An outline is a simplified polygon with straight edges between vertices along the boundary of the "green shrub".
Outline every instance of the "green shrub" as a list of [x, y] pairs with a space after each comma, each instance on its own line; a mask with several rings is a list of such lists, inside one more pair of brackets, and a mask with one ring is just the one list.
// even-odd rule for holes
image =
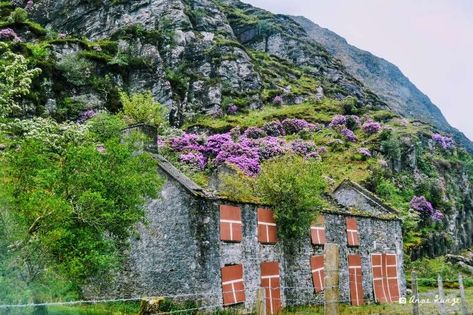
[[325, 188], [326, 183], [322, 177], [322, 170], [321, 165], [318, 161], [310, 160], [297, 156], [285, 156], [269, 161], [262, 164], [261, 172], [257, 179], [257, 191], [261, 195], [263, 202], [274, 206], [274, 214], [279, 226], [279, 233], [283, 238], [290, 239], [306, 235], [317, 212], [323, 204], [321, 196]]
[[105, 142], [111, 139], [120, 137], [120, 131], [127, 126], [123, 120], [116, 116], [107, 114], [108, 113], [103, 113], [96, 116], [88, 122], [89, 130], [92, 135], [96, 138], [98, 142]]
[[147, 92], [133, 94], [130, 96], [124, 92], [120, 92], [120, 99], [123, 105], [123, 113], [126, 121], [131, 124], [142, 123], [148, 124], [154, 126], [161, 126], [164, 122], [165, 110], [163, 106], [159, 103], [154, 101], [152, 94], [149, 91]]
[[0, 118], [5, 117], [13, 113], [19, 113], [22, 109], [19, 100], [20, 97], [28, 95], [30, 92], [30, 88], [34, 77], [35, 77], [41, 73], [41, 69], [29, 69], [28, 62], [24, 56], [11, 52], [5, 43], [0, 42]]
[[261, 166], [261, 173], [256, 177], [248, 177], [239, 172], [233, 175], [227, 175], [223, 177], [224, 189], [224, 194], [233, 199], [257, 202], [270, 205], [274, 210], [275, 218], [278, 224], [278, 234], [285, 239], [294, 239], [306, 235], [310, 229], [311, 224], [317, 213], [324, 204], [322, 197], [326, 184], [322, 176], [322, 168], [320, 162], [292, 155], [287, 155], [264, 162]]
[[78, 101], [68, 97], [66, 97], [63, 101], [59, 103], [56, 111], [53, 115], [56, 120], [60, 121], [64, 121], [69, 120], [73, 121], [77, 119], [82, 111], [85, 109], [85, 104], [80, 101]]
[[76, 54], [70, 54], [63, 57], [57, 64], [57, 69], [61, 70], [66, 79], [72, 84], [78, 86], [84, 86], [90, 83], [91, 78], [93, 73], [94, 65], [93, 63], [80, 57]]
[[17, 8], [10, 14], [9, 19], [9, 21], [12, 23], [23, 23], [27, 21], [28, 19], [28, 15], [27, 11], [22, 8]]
[[425, 258], [412, 262], [410, 266], [407, 266], [408, 269], [415, 270], [417, 275], [417, 279], [426, 279], [426, 286], [430, 280], [428, 279], [433, 279], [436, 285], [436, 280], [439, 274], [440, 274], [445, 281], [457, 281], [459, 273], [462, 273], [462, 270], [455, 265], [446, 262], [445, 257], [440, 257], [436, 258]]
[[384, 133], [380, 136], [385, 138], [385, 140], [381, 142], [381, 149], [383, 153], [386, 157], [387, 158], [392, 161], [396, 161], [400, 159], [401, 157], [401, 142], [396, 136], [389, 132], [382, 132]]

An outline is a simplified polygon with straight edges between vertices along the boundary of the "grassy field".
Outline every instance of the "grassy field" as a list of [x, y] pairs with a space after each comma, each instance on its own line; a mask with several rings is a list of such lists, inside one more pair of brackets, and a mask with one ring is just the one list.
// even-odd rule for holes
[[[54, 306], [48, 308], [48, 315], [138, 315], [140, 308], [140, 303], [135, 303], [102, 304], [67, 306]], [[346, 305], [340, 305], [341, 314], [348, 315], [362, 315], [369, 314], [373, 315], [377, 314], [382, 315], [397, 315], [412, 314], [413, 306], [407, 297], [408, 302], [404, 304], [395, 303], [391, 304], [374, 304], [357, 307]], [[420, 299], [425, 303], [420, 303], [419, 309], [421, 314], [439, 314], [439, 304], [434, 302], [437, 294], [436, 289], [431, 287], [419, 287]], [[446, 314], [462, 314], [461, 309], [459, 289], [445, 289], [446, 298], [449, 299], [446, 303]], [[287, 315], [324, 314], [323, 306], [317, 306], [315, 307], [294, 307], [285, 309], [282, 314]], [[213, 314], [239, 314], [239, 312], [225, 311], [211, 313], [207, 312], [187, 312], [181, 310], [178, 314], [182, 315]], [[470, 314], [473, 310], [473, 288], [466, 288], [466, 298]], [[27, 309], [23, 309], [18, 312], [10, 312], [6, 314], [31, 314], [33, 310]]]

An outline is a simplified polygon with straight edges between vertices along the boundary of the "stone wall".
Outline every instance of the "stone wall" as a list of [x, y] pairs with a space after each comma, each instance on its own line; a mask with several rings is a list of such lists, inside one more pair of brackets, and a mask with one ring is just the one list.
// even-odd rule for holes
[[215, 214], [206, 207], [206, 201], [195, 196], [174, 179], [168, 176], [158, 199], [150, 201], [146, 208], [146, 223], [139, 224], [137, 234], [131, 241], [131, 248], [126, 268], [123, 273], [117, 276], [117, 286], [112, 295], [121, 297], [140, 296], [171, 296], [182, 295], [182, 300], [190, 299], [198, 301], [202, 300], [205, 305], [220, 303], [220, 282], [218, 274], [219, 260], [216, 240], [208, 227], [213, 225], [210, 218]]
[[[263, 245], [258, 240], [257, 213], [258, 205], [233, 203], [228, 201], [198, 196], [190, 184], [163, 172], [167, 179], [159, 199], [150, 201], [147, 207], [147, 224], [140, 224], [137, 237], [132, 239], [127, 270], [119, 276], [116, 296], [168, 296], [182, 295], [181, 300], [190, 300], [199, 301], [206, 305], [221, 305], [223, 300], [220, 269], [226, 265], [243, 264], [246, 301], [244, 307], [251, 308], [255, 305], [256, 292], [260, 285], [260, 263], [274, 261], [279, 262], [282, 289], [281, 298], [284, 305], [323, 304], [323, 294], [314, 294], [310, 261], [311, 256], [317, 254], [323, 255], [323, 246], [312, 245], [309, 230], [306, 237], [291, 243], [280, 241], [274, 245]], [[324, 213], [327, 242], [340, 244], [340, 300], [349, 304], [349, 279], [347, 261], [347, 254], [358, 254], [362, 256], [363, 287], [365, 299], [374, 301], [373, 293], [370, 254], [377, 252], [397, 253], [401, 294], [405, 293], [405, 283], [402, 265], [402, 237], [400, 220], [382, 220], [370, 217], [357, 217], [360, 240], [360, 247], [347, 247], [347, 239], [345, 218], [353, 214], [348, 213]], [[219, 209], [222, 204], [240, 207], [243, 227], [241, 243], [229, 243], [220, 241], [220, 213]]]

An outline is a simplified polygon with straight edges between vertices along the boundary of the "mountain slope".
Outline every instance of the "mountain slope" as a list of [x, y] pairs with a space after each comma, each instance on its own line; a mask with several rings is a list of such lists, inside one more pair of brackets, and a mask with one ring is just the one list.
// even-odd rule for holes
[[310, 37], [319, 43], [342, 62], [350, 73], [378, 95], [387, 103], [392, 110], [404, 116], [424, 121], [435, 126], [439, 129], [453, 134], [456, 140], [464, 145], [471, 153], [473, 150], [473, 145], [469, 139], [461, 132], [449, 125], [447, 121], [437, 106], [433, 104], [429, 98], [423, 93], [402, 73], [398, 67], [391, 63], [368, 52], [351, 45], [342, 37], [331, 31], [318, 25], [307, 18], [298, 16], [299, 17], [291, 17], [300, 24], [306, 31]]

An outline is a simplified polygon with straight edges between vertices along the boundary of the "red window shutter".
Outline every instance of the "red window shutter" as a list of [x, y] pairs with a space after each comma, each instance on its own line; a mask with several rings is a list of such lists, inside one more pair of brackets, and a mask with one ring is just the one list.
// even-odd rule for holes
[[349, 246], [358, 246], [360, 245], [359, 240], [359, 235], [357, 222], [355, 218], [346, 218], [347, 241]]
[[388, 302], [398, 302], [400, 297], [400, 293], [398, 281], [397, 270], [397, 254], [384, 254], [383, 256], [384, 274], [386, 279], [385, 282], [387, 289], [385, 290], [387, 294], [387, 298]]
[[312, 244], [315, 245], [323, 245], [326, 243], [325, 228], [324, 216], [320, 215], [317, 219], [316, 222], [313, 223], [311, 227], [311, 236]]
[[265, 262], [260, 264], [261, 270], [261, 287], [265, 289], [266, 314], [277, 314], [282, 309], [281, 296], [281, 285], [280, 281], [279, 266], [278, 262]]
[[225, 205], [220, 205], [220, 238], [222, 241], [235, 242], [241, 242], [242, 238], [242, 232], [241, 209], [237, 207]]
[[324, 270], [324, 256], [322, 255], [315, 255], [311, 257], [311, 266], [312, 278], [315, 292], [318, 293], [324, 290], [324, 279], [325, 275]]
[[384, 272], [385, 271], [383, 261], [383, 255], [380, 253], [372, 253], [371, 256], [371, 260], [373, 281], [373, 285], [375, 300], [380, 303], [387, 303], [388, 296], [386, 293], [385, 275]]
[[276, 222], [274, 218], [273, 213], [270, 209], [259, 208], [257, 213], [258, 217], [258, 239], [260, 243], [267, 244], [273, 244], [277, 243], [277, 229]]
[[348, 258], [349, 277], [350, 289], [350, 296], [351, 304], [355, 306], [364, 305], [364, 296], [362, 282], [361, 255], [349, 255]]
[[384, 303], [397, 302], [400, 297], [400, 293], [398, 276], [397, 269], [397, 254], [387, 254], [375, 253], [371, 255], [371, 259], [373, 275], [373, 284], [376, 302]]
[[223, 305], [230, 305], [245, 302], [245, 292], [243, 276], [243, 266], [241, 265], [226, 266], [221, 269], [222, 284], [223, 300]]

